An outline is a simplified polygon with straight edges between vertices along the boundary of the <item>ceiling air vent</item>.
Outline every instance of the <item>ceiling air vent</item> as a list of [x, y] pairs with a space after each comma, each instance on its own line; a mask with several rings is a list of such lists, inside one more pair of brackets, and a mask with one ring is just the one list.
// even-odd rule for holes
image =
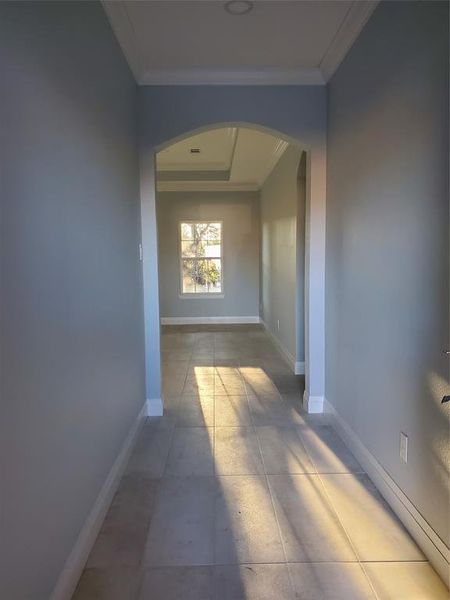
[[230, 0], [225, 3], [224, 7], [225, 11], [230, 14], [239, 16], [247, 14], [253, 9], [253, 2], [249, 0]]

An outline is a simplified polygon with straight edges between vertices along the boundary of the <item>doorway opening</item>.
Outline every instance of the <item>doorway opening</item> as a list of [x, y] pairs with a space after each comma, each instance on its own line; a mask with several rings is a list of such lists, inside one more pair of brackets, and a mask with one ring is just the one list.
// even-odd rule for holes
[[[198, 358], [204, 367], [215, 358], [246, 363], [245, 359], [256, 360], [265, 352], [269, 359], [273, 349], [284, 364], [279, 363], [278, 385], [282, 392], [291, 393], [300, 407], [305, 386], [303, 377], [307, 372], [305, 346], [305, 266], [307, 179], [307, 153], [298, 143], [270, 130], [245, 124], [216, 126], [192, 133], [165, 144], [156, 154], [156, 208], [158, 243], [159, 309], [162, 332], [161, 342], [162, 394], [166, 404], [190, 385], [185, 372], [180, 366]], [[285, 367], [298, 378], [281, 377]]]

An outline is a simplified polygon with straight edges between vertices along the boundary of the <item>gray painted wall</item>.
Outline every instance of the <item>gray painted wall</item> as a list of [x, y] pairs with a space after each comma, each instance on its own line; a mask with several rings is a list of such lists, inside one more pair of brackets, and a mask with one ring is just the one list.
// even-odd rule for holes
[[47, 600], [66, 559], [132, 424], [144, 403], [144, 373], [141, 266], [138, 260], [140, 214], [135, 126], [136, 87], [99, 3], [87, 2], [1, 3], [0, 8], [0, 37], [1, 201], [2, 205], [1, 254], [2, 283], [1, 346], [2, 361], [0, 438], [2, 515], [0, 538], [0, 597], [13, 600]]
[[[449, 363], [442, 350], [449, 347], [449, 307], [448, 284], [449, 253], [448, 142], [448, 4], [443, 2], [384, 2], [377, 9], [329, 85], [326, 288], [326, 397], [440, 536], [449, 545], [449, 406], [439, 404], [448, 385]], [[399, 459], [399, 432], [409, 435], [409, 457], [407, 465]]]
[[306, 378], [307, 391], [313, 396], [323, 396], [324, 357], [323, 353], [324, 335], [324, 312], [323, 283], [324, 248], [326, 141], [326, 88], [322, 86], [143, 86], [138, 89], [140, 119], [139, 123], [141, 167], [141, 190], [144, 257], [144, 273], [147, 395], [152, 398], [160, 397], [159, 291], [158, 284], [154, 171], [154, 156], [165, 144], [198, 128], [225, 123], [256, 124], [282, 133], [299, 142], [308, 152], [307, 168], [308, 172], [307, 199], [310, 216], [310, 227], [306, 234], [311, 241], [306, 258], [307, 269], [305, 275], [309, 285], [305, 296], [308, 327], [305, 331], [312, 331], [314, 335], [306, 338], [305, 351], [309, 359], [309, 372]]
[[[160, 311], [163, 317], [259, 316], [259, 196], [258, 192], [210, 193], [170, 193], [164, 192], [157, 195], [157, 206], [159, 258]], [[191, 299], [180, 297], [179, 223], [183, 220], [204, 220], [221, 220], [223, 224], [223, 298]]]
[[[304, 270], [304, 223], [305, 197], [300, 198], [299, 191], [298, 173], [301, 151], [294, 146], [289, 146], [265, 182], [261, 190], [261, 242], [262, 316], [269, 330], [296, 361], [304, 361], [304, 339], [303, 306], [304, 286], [303, 282]], [[298, 219], [303, 222], [303, 227], [297, 228]], [[297, 260], [298, 264], [299, 285], [297, 288]], [[300, 208], [300, 199], [303, 204]]]

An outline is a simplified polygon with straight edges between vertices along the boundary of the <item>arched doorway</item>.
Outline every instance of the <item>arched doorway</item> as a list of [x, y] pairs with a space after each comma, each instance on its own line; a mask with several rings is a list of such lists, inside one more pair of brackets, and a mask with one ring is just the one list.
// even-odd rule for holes
[[[148, 412], [152, 415], [162, 414], [163, 404], [161, 389], [160, 351], [159, 332], [160, 320], [158, 278], [158, 249], [155, 205], [156, 187], [155, 164], [156, 154], [173, 144], [205, 131], [226, 127], [242, 127], [259, 130], [283, 139], [288, 143], [305, 152], [305, 262], [304, 266], [305, 288], [304, 316], [305, 378], [305, 392], [303, 405], [310, 412], [322, 412], [324, 393], [324, 273], [325, 211], [324, 185], [325, 175], [323, 157], [317, 151], [298, 139], [272, 128], [246, 121], [227, 121], [212, 123], [183, 132], [146, 149], [143, 153], [141, 168], [142, 220], [142, 236], [144, 251], [144, 297], [147, 391]], [[311, 191], [317, 188], [317, 202]]]

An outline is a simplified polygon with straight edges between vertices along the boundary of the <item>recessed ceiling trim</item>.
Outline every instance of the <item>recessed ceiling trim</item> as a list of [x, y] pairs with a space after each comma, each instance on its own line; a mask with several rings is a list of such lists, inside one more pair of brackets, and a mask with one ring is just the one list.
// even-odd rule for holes
[[325, 81], [329, 80], [344, 59], [353, 44], [356, 40], [378, 4], [380, 0], [355, 0], [346, 15], [340, 27], [327, 50], [320, 64], [319, 68]]
[[229, 170], [230, 174], [230, 178], [233, 171], [233, 165], [236, 153], [236, 149], [239, 137], [239, 130], [238, 128], [234, 128], [235, 130], [233, 142], [232, 150], [230, 158]]
[[214, 171], [229, 170], [229, 166], [228, 162], [218, 162], [210, 161], [190, 163], [184, 162], [165, 162], [157, 161], [157, 171], [205, 171], [209, 170]]
[[270, 156], [267, 164], [261, 179], [258, 183], [261, 188], [265, 182], [288, 147], [289, 143], [287, 141], [279, 139]]
[[239, 132], [238, 128], [234, 127], [230, 128], [228, 128], [228, 134], [230, 138], [232, 145], [232, 147], [230, 155], [228, 168], [230, 173], [231, 173], [234, 158], [235, 154], [236, 148]]
[[157, 181], [209, 181], [229, 181], [230, 177], [230, 173], [229, 170], [215, 171], [208, 170], [202, 171], [198, 170], [194, 171], [191, 170], [187, 171], [157, 171]]
[[139, 85], [323, 85], [325, 81], [319, 69], [280, 69], [271, 67], [253, 70], [228, 70], [206, 69], [190, 69], [149, 71], [142, 75], [138, 81]]
[[240, 191], [251, 192], [255, 192], [259, 191], [260, 187], [258, 183], [250, 182], [235, 183], [227, 181], [163, 181], [157, 183], [157, 191], [160, 192], [236, 192]]

